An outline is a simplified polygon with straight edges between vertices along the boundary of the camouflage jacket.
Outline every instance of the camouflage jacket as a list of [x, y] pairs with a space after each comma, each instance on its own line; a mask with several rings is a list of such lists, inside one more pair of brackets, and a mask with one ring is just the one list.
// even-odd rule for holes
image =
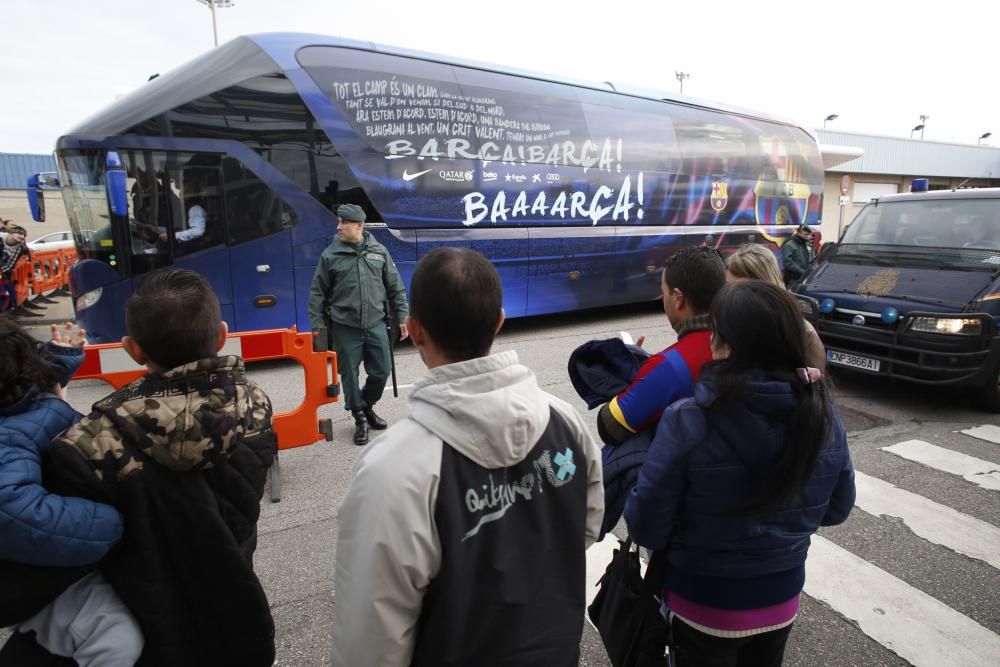
[[137, 618], [146, 638], [141, 665], [271, 665], [274, 657], [274, 628], [267, 598], [252, 568], [252, 556], [256, 546], [256, 524], [267, 471], [276, 452], [276, 437], [272, 428], [270, 403], [266, 395], [247, 379], [241, 358], [231, 356], [205, 359], [161, 373], [149, 374], [96, 403], [91, 413], [57, 439], [46, 461], [46, 482], [59, 492], [114, 504], [124, 516], [124, 539], [102, 562], [101, 570]]

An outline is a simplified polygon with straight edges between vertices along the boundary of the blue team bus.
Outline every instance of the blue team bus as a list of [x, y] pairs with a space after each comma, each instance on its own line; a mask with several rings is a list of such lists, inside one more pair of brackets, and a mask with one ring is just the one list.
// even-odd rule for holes
[[[123, 306], [138, 281], [152, 269], [170, 264], [195, 270], [210, 279], [232, 331], [308, 326], [307, 294], [318, 258], [335, 234], [335, 207], [350, 202], [365, 208], [371, 233], [390, 250], [407, 284], [418, 258], [441, 245], [472, 247], [491, 260], [502, 276], [506, 315], [516, 317], [654, 299], [659, 295], [659, 270], [665, 258], [681, 246], [707, 244], [722, 250], [751, 240], [778, 246], [800, 222], [815, 223], [821, 206], [823, 167], [815, 136], [795, 124], [769, 116], [646, 91], [615, 90], [611, 84], [588, 84], [348, 40], [305, 34], [267, 34], [238, 38], [146, 84], [59, 138], [56, 150], [60, 184], [81, 260], [72, 270], [71, 285], [77, 317], [93, 342], [117, 341], [124, 333]], [[40, 176], [28, 190], [37, 207], [50, 180]]]
[[795, 291], [827, 348], [828, 365], [864, 374], [946, 389], [971, 389], [981, 407], [1000, 413], [1000, 188], [926, 191], [926, 180], [917, 178], [915, 192], [876, 198], [863, 208], [837, 243], [827, 246]]

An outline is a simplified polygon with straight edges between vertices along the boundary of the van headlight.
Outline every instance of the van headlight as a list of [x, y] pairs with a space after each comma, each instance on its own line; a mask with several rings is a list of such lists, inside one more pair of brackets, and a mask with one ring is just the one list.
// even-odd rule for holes
[[101, 298], [103, 289], [99, 287], [81, 295], [76, 298], [75, 305], [76, 311], [78, 312], [88, 308], [96, 304]]
[[925, 333], [956, 335], [980, 335], [982, 331], [982, 320], [975, 318], [951, 318], [915, 317], [910, 327], [910, 331]]

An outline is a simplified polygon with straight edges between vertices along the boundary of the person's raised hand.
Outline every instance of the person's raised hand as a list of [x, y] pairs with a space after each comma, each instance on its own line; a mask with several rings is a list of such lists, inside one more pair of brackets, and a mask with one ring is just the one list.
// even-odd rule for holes
[[77, 330], [75, 336], [73, 333], [74, 324], [67, 321], [64, 325], [60, 326], [56, 324], [52, 324], [50, 328], [51, 334], [51, 342], [55, 345], [63, 347], [82, 348], [86, 343], [86, 336], [85, 331], [81, 328]]

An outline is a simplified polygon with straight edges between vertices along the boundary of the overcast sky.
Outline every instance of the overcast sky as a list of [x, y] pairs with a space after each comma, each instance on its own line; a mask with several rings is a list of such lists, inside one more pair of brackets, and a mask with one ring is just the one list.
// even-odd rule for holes
[[[265, 32], [313, 32], [370, 41], [587, 80], [627, 83], [677, 91], [676, 71], [688, 72], [685, 94], [783, 115], [815, 128], [831, 113], [840, 115], [828, 128], [904, 137], [927, 114], [925, 139], [974, 143], [983, 132], [993, 131], [992, 145], [1000, 145], [1000, 86], [995, 77], [1000, 56], [1000, 2], [993, 0], [924, 3], [896, 0], [701, 1], [639, 0], [561, 2], [550, 0], [236, 0], [234, 7], [217, 10], [220, 43], [242, 34]], [[142, 84], [154, 73], [164, 73], [213, 47], [210, 10], [194, 0], [4, 0], [0, 6], [0, 152], [50, 153], [58, 136], [86, 117]]]

